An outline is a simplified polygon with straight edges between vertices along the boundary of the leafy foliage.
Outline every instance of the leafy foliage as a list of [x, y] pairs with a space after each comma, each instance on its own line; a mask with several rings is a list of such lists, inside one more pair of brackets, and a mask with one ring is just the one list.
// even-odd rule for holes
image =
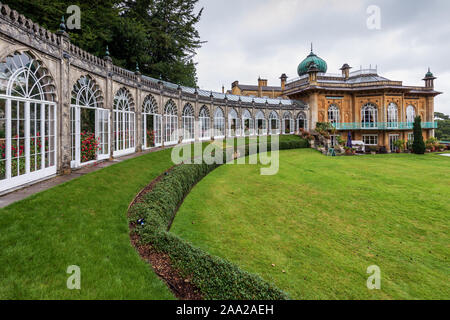
[[426, 149], [423, 137], [421, 123], [421, 117], [419, 116], [415, 118], [413, 130], [414, 136], [413, 148], [413, 152], [416, 154], [424, 154], [426, 150]]
[[438, 127], [435, 131], [436, 138], [441, 141], [450, 141], [450, 116], [446, 115], [442, 113], [435, 113], [435, 117], [438, 125]]

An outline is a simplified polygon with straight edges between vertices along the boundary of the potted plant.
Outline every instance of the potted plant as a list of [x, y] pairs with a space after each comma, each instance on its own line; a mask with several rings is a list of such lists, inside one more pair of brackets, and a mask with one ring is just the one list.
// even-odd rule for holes
[[376, 155], [377, 153], [377, 147], [373, 146], [370, 146], [368, 149], [368, 151], [371, 153], [369, 154]]
[[395, 145], [396, 151], [397, 153], [401, 153], [405, 148], [405, 141], [403, 140], [398, 140], [394, 142], [394, 147]]

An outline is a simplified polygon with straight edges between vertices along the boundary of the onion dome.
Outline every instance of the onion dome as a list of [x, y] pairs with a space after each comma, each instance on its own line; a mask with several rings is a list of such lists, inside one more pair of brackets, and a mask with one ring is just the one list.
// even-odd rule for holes
[[324, 60], [319, 57], [311, 50], [311, 52], [299, 65], [297, 70], [299, 76], [304, 76], [302, 75], [307, 74], [309, 69], [312, 63], [313, 64], [314, 63], [319, 71], [318, 72], [326, 73], [327, 69], [327, 64]]
[[428, 68], [428, 72], [426, 73], [425, 78], [434, 78], [434, 76], [430, 69], [431, 68]]

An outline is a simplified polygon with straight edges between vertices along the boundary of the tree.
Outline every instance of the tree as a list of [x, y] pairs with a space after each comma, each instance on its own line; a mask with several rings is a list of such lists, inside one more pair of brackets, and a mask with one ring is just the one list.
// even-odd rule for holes
[[135, 19], [144, 26], [148, 41], [146, 54], [138, 56], [139, 64], [142, 72], [156, 78], [195, 87], [197, 82], [196, 71], [196, 65], [193, 61], [196, 51], [204, 42], [201, 41], [196, 25], [200, 20], [203, 10], [195, 11], [195, 6], [199, 0], [125, 0], [121, 7], [125, 16]]
[[442, 113], [435, 113], [435, 118], [437, 122], [438, 126], [438, 127], [435, 131], [435, 135], [438, 140], [443, 141], [450, 141], [450, 116], [446, 115]]
[[415, 118], [413, 130], [414, 134], [413, 151], [416, 154], [424, 154], [426, 149], [423, 137], [421, 123], [421, 118], [422, 117], [418, 116]]

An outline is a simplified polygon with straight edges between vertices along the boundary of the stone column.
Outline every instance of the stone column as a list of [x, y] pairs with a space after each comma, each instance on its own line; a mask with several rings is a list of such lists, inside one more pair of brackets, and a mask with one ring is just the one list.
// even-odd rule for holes
[[59, 173], [68, 174], [71, 172], [71, 168], [70, 163], [72, 159], [71, 148], [72, 141], [71, 140], [70, 117], [71, 91], [70, 64], [71, 57], [69, 53], [70, 42], [69, 35], [64, 31], [62, 30], [57, 33], [60, 41], [60, 54], [59, 69], [56, 73], [58, 83], [56, 84], [58, 96], [57, 112], [58, 126], [59, 133], [57, 134], [58, 138], [58, 145], [59, 153], [57, 167]]

